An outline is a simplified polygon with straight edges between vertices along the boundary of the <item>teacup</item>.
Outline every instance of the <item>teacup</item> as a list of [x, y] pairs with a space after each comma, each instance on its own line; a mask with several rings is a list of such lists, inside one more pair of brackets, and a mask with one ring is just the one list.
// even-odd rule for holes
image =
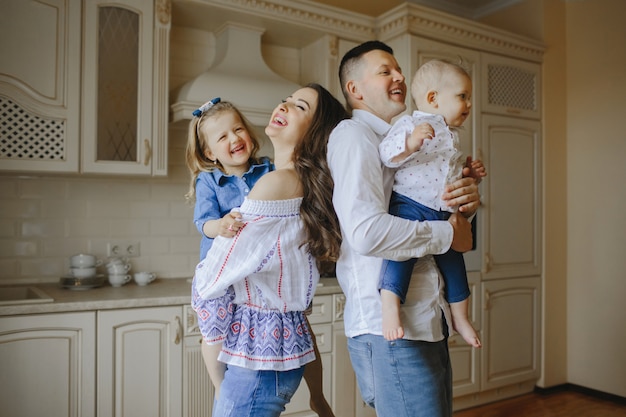
[[112, 257], [110, 258], [109, 258], [106, 264], [107, 266], [111, 265], [120, 264], [127, 264], [128, 262], [129, 261], [125, 258], [117, 257]]
[[69, 271], [70, 275], [76, 278], [83, 278], [92, 277], [96, 275], [96, 267], [94, 266], [92, 267], [72, 267]]
[[142, 286], [144, 286], [148, 284], [156, 279], [156, 274], [149, 272], [138, 272], [134, 274], [134, 279], [137, 285]]
[[109, 274], [114, 275], [121, 275], [126, 273], [130, 270], [131, 266], [130, 264], [119, 263], [115, 263], [113, 264], [107, 264], [107, 270]]
[[99, 266], [102, 262], [98, 260], [95, 255], [87, 254], [77, 254], [70, 257], [70, 266], [73, 268], [86, 268]]
[[111, 286], [116, 287], [120, 287], [125, 284], [129, 282], [131, 280], [131, 276], [128, 274], [124, 275], [114, 274], [110, 274], [108, 277], [109, 282]]

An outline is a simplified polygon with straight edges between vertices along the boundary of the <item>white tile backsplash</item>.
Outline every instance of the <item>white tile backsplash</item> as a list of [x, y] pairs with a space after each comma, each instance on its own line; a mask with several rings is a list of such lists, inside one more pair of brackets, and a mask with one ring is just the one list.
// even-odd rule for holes
[[186, 129], [174, 129], [170, 137], [170, 170], [167, 178], [149, 178], [105, 176], [99, 177], [39, 175], [0, 175], [0, 284], [56, 281], [69, 270], [69, 256], [78, 253], [92, 253], [106, 260], [107, 242], [114, 240], [140, 242], [140, 257], [130, 259], [134, 270], [154, 271], [161, 278], [191, 277], [197, 263], [200, 237], [192, 222], [193, 208], [185, 202], [184, 195], [187, 191], [189, 178], [183, 159]]

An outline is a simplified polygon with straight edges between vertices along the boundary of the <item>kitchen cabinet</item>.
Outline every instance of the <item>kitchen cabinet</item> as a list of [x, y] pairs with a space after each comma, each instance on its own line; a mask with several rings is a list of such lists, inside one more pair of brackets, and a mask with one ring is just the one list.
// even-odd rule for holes
[[16, 171], [77, 172], [79, 167], [80, 105], [81, 1], [68, 1], [46, 2], [31, 0], [0, 0], [0, 29], [0, 147], [0, 169]]
[[[323, 366], [323, 387], [325, 396], [337, 416], [357, 416], [367, 417], [376, 415], [373, 410], [362, 403], [356, 384], [356, 379], [351, 367], [343, 325], [343, 308], [346, 297], [342, 294], [326, 294], [317, 296], [313, 300], [312, 313], [307, 317], [315, 334]], [[201, 337], [197, 323], [197, 316], [190, 306], [185, 306], [185, 312], [183, 366], [183, 396], [185, 400], [183, 415], [190, 417], [210, 415], [213, 404], [214, 390], [209, 378], [201, 354]], [[318, 415], [309, 408], [310, 394], [304, 378], [283, 415], [297, 417], [314, 417]], [[363, 411], [357, 412], [360, 407]]]
[[90, 1], [72, 0], [57, 2], [2, 0], [2, 9], [10, 11], [0, 16], [0, 48], [3, 58], [0, 69], [0, 123], [2, 130], [0, 145], [1, 169], [11, 171], [154, 175], [167, 175], [168, 64], [171, 11], [169, 0], [110, 2], [99, 0]]
[[170, 13], [167, 0], [144, 1], [140, 0], [127, 0], [122, 3], [103, 0], [84, 1], [84, 37], [82, 104], [82, 171], [90, 173], [162, 175], [167, 174], [167, 120], [168, 114], [167, 77]]
[[479, 235], [484, 251], [483, 279], [487, 280], [520, 276], [539, 276], [541, 272], [541, 132], [541, 125], [539, 121], [513, 117], [485, 114], [482, 118], [482, 146], [484, 161], [489, 173], [482, 183], [483, 219]]
[[[472, 347], [467, 344], [460, 335], [456, 334], [449, 338], [449, 349], [453, 372], [453, 394], [454, 398], [476, 393], [480, 391], [480, 350]], [[483, 335], [482, 326], [482, 303], [481, 274], [478, 272], [468, 272], [468, 282], [471, 293], [468, 309], [470, 319], [482, 342]]]
[[98, 311], [97, 316], [97, 336], [98, 340], [97, 361], [97, 416], [159, 416], [182, 417], [182, 367], [183, 349], [182, 306]]
[[94, 417], [96, 399], [95, 370], [96, 335], [95, 330], [96, 316], [94, 312], [69, 313], [0, 317], [0, 414], [7, 417], [55, 416]]
[[183, 369], [183, 416], [188, 417], [203, 417], [210, 416], [212, 412], [213, 402], [215, 391], [210, 379], [203, 359], [201, 350], [202, 344], [202, 337], [197, 322], [197, 315], [189, 304], [184, 307], [184, 318]]
[[482, 353], [481, 387], [486, 390], [495, 389], [539, 378], [540, 366], [541, 279], [537, 277], [527, 277], [489, 281], [483, 282], [483, 325], [485, 330], [484, 335]]
[[419, 6], [400, 6], [380, 19], [380, 39], [392, 46], [409, 84], [414, 73], [420, 65], [431, 59], [442, 59], [461, 64], [470, 73], [473, 84], [472, 111], [459, 133], [463, 152], [483, 160], [489, 174], [480, 185], [482, 203], [477, 214], [476, 249], [465, 255], [472, 292], [470, 314], [483, 343], [483, 349], [472, 349], [457, 334], [449, 339], [449, 346], [453, 372], [454, 409], [459, 409], [530, 392], [539, 376], [541, 313], [539, 298], [542, 276], [542, 237], [541, 73], [542, 45], [476, 23], [431, 12]]

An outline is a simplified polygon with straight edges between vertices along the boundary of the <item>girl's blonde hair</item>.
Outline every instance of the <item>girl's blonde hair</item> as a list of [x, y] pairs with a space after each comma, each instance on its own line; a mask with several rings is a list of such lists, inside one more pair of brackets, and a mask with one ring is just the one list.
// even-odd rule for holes
[[220, 101], [209, 108], [200, 112], [198, 116], [194, 116], [189, 124], [187, 144], [185, 154], [186, 164], [189, 170], [191, 177], [188, 191], [185, 195], [186, 200], [190, 203], [195, 203], [195, 188], [197, 179], [200, 172], [210, 172], [216, 169], [224, 171], [223, 167], [218, 160], [213, 161], [206, 156], [208, 148], [208, 141], [201, 129], [206, 121], [220, 113], [226, 111], [232, 111], [236, 113], [241, 120], [244, 127], [248, 132], [252, 142], [253, 147], [249, 161], [250, 166], [259, 163], [257, 153], [260, 148], [259, 142], [254, 133], [249, 122], [237, 108], [232, 103], [225, 101]]

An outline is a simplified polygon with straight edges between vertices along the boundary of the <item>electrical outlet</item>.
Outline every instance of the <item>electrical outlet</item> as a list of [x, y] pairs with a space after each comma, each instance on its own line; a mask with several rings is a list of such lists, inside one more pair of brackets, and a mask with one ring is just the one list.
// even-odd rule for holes
[[140, 257], [140, 243], [136, 241], [116, 241], [107, 243], [107, 255], [110, 257], [124, 257], [128, 258], [133, 257]]

